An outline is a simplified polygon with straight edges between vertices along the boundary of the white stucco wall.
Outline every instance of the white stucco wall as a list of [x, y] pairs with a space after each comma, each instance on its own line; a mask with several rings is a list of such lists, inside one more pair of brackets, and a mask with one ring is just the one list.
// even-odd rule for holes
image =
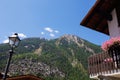
[[111, 14], [113, 19], [111, 20], [113, 21], [108, 21], [108, 25], [109, 29], [110, 37], [115, 37], [120, 36], [120, 26], [118, 26], [118, 21], [117, 17], [116, 10], [114, 9]]

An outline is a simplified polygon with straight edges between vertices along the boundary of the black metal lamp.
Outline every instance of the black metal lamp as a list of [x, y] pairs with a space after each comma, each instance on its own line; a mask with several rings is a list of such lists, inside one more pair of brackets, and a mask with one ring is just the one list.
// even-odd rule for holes
[[20, 42], [20, 38], [19, 38], [17, 33], [15, 33], [15, 34], [9, 37], [9, 46], [10, 44], [11, 48], [14, 48], [18, 46]]
[[10, 56], [9, 54], [9, 58], [5, 69], [5, 74], [3, 76], [3, 80], [6, 80], [7, 74], [8, 72], [11, 59], [14, 52], [14, 50], [12, 50], [18, 46], [20, 42], [20, 38], [19, 38], [17, 33], [15, 33], [15, 34], [9, 37], [9, 45], [11, 46], [11, 50], [9, 52]]

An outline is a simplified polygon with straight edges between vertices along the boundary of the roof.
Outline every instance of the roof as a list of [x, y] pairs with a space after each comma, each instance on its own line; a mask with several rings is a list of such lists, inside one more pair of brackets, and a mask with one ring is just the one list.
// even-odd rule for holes
[[10, 77], [6, 80], [42, 80], [44, 79], [31, 75], [23, 75], [23, 76], [11, 77], [10, 79]]
[[120, 24], [120, 0], [97, 0], [93, 6], [84, 18], [80, 24], [87, 27], [97, 31], [100, 32], [104, 33], [105, 34], [109, 35], [108, 27], [107, 20], [112, 20], [111, 14], [110, 14], [112, 10], [116, 7], [119, 14], [118, 13], [119, 21]]
[[[45, 80], [43, 79], [42, 78], [31, 75], [23, 75], [21, 76], [11, 77], [7, 77], [7, 80]], [[3, 75], [3, 74], [0, 73], [0, 80], [2, 79]]]

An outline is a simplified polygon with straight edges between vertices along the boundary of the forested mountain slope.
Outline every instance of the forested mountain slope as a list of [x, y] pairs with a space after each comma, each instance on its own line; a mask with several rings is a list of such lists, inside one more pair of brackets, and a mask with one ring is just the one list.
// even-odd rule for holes
[[[89, 80], [89, 78], [87, 70], [87, 58], [91, 55], [101, 52], [100, 46], [94, 44], [80, 38], [74, 35], [64, 35], [59, 38], [50, 40], [37, 38], [27, 38], [22, 40], [18, 48], [15, 49], [15, 53], [12, 58], [11, 64], [9, 70], [9, 74], [12, 76], [23, 75], [27, 74], [31, 74], [42, 77], [46, 80]], [[10, 48], [8, 44], [0, 44], [0, 71], [3, 72], [5, 67], [6, 61], [8, 56], [8, 52]]]

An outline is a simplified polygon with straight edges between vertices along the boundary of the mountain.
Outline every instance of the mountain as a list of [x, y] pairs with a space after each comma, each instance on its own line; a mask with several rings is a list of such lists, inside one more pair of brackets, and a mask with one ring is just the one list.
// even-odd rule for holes
[[[32, 74], [37, 76], [42, 77], [46, 80], [90, 80], [88, 75], [87, 68], [87, 58], [91, 55], [101, 52], [100, 46], [94, 44], [80, 38], [74, 35], [64, 35], [59, 38], [50, 40], [37, 38], [27, 38], [22, 40], [18, 48], [15, 49], [15, 54], [13, 55], [9, 70], [9, 74], [12, 76], [23, 75], [28, 74]], [[3, 72], [5, 67], [6, 61], [9, 55], [8, 56], [8, 52], [10, 48], [8, 45], [9, 44], [0, 44], [0, 71]]]

